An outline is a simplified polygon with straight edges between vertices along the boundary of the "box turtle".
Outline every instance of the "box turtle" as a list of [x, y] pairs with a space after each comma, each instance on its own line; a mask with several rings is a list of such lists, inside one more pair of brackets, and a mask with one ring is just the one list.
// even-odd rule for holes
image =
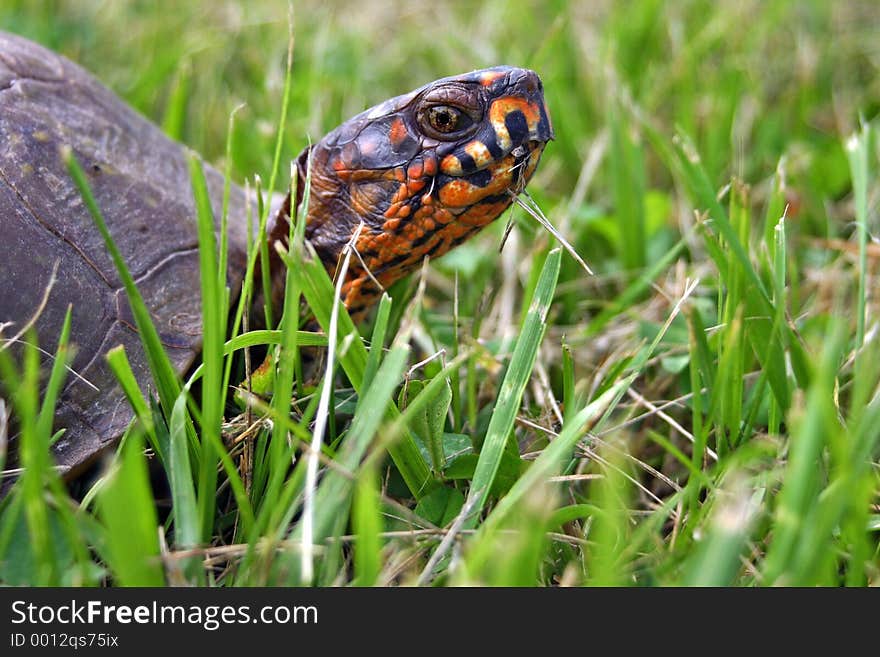
[[[183, 374], [200, 353], [201, 335], [198, 241], [185, 147], [171, 140], [76, 64], [23, 38], [0, 33], [0, 349], [33, 317], [40, 345], [52, 349], [57, 341], [68, 305], [72, 306], [71, 342], [75, 347], [72, 370], [58, 403], [54, 427], [66, 430], [52, 448], [57, 464], [69, 475], [78, 471], [122, 434], [134, 415], [104, 358], [112, 347], [124, 345], [139, 383], [147, 392], [151, 377], [120, 279], [58, 151], [67, 144], [83, 166], [108, 226], [145, 300], [174, 367]], [[354, 260], [343, 288], [344, 302], [355, 317], [363, 315], [386, 287], [419, 266], [425, 255], [440, 256], [498, 217], [528, 181], [553, 133], [539, 77], [531, 70], [497, 67], [439, 80], [379, 104], [342, 124], [296, 158], [300, 182], [311, 165], [311, 191], [305, 234], [331, 273], [358, 225], [365, 224], [355, 245], [360, 257]], [[233, 183], [229, 207], [227, 279], [232, 290], [237, 291], [245, 270], [247, 231], [245, 190]], [[204, 169], [216, 217], [220, 215], [224, 177], [209, 166]], [[285, 239], [291, 199], [286, 199], [270, 224], [270, 239]]]

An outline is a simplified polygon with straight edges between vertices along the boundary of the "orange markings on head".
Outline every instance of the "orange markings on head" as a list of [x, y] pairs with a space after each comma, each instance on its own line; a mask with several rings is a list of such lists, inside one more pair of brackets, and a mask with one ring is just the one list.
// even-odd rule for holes
[[472, 157], [477, 168], [480, 169], [484, 168], [492, 162], [492, 156], [487, 147], [484, 143], [478, 140], [474, 140], [465, 145], [464, 149], [466, 153]]
[[413, 217], [413, 222], [420, 222], [425, 225], [430, 221], [432, 226], [434, 223], [441, 224], [448, 224], [456, 218], [448, 210], [441, 208], [437, 208], [423, 205], [415, 213]]
[[479, 203], [474, 205], [459, 217], [459, 222], [463, 225], [478, 227], [482, 227], [490, 223], [509, 207], [512, 201], [504, 200], [493, 203]]
[[392, 145], [396, 147], [401, 145], [407, 137], [408, 133], [406, 127], [402, 118], [398, 117], [390, 125], [389, 136]]
[[417, 193], [423, 189], [426, 183], [424, 179], [410, 179], [407, 183], [407, 188], [410, 196], [413, 196]]
[[386, 246], [386, 250], [380, 257], [380, 263], [392, 259], [388, 256], [397, 256], [404, 255], [410, 252], [411, 248], [411, 241], [403, 235], [388, 233], [388, 240], [389, 244]]
[[454, 221], [455, 217], [452, 213], [445, 209], [437, 209], [432, 215], [433, 219], [437, 222], [443, 224], [448, 224]]
[[395, 193], [392, 199], [392, 203], [399, 203], [409, 198], [409, 191], [406, 184], [402, 184]]
[[415, 214], [414, 217], [415, 220], [422, 220], [423, 218], [432, 216], [435, 212], [434, 208], [423, 206], [418, 209]]
[[492, 175], [488, 184], [482, 187], [476, 186], [463, 179], [455, 179], [444, 185], [439, 191], [439, 199], [445, 206], [457, 208], [467, 207], [478, 202], [487, 196], [497, 194], [510, 187], [512, 180], [511, 168], [514, 164], [514, 159], [511, 155], [501, 160], [492, 164], [488, 168]]
[[458, 176], [462, 175], [463, 172], [460, 160], [455, 155], [451, 154], [444, 157], [441, 163], [441, 171], [447, 175]]
[[424, 171], [424, 166], [422, 160], [416, 160], [410, 164], [407, 171], [407, 175], [410, 180], [411, 181], [422, 178]]
[[[383, 216], [390, 220], [398, 221], [409, 216], [411, 210], [410, 206], [402, 202], [395, 202], [386, 210]], [[382, 225], [387, 228], [390, 221]]]
[[351, 172], [344, 161], [340, 158], [335, 158], [332, 163], [332, 167], [336, 174], [339, 179], [348, 182], [351, 178]]
[[540, 120], [540, 109], [534, 104], [523, 98], [512, 96], [505, 96], [494, 101], [491, 105], [489, 111], [489, 120], [493, 127], [497, 136], [499, 146], [506, 150], [512, 147], [511, 139], [505, 121], [507, 115], [514, 111], [521, 111], [525, 117], [530, 133], [535, 131]]
[[504, 72], [500, 71], [488, 71], [483, 73], [480, 79], [481, 85], [486, 87], [490, 86], [495, 81], [504, 76]]
[[425, 176], [432, 176], [436, 174], [437, 170], [437, 162], [434, 157], [430, 157], [424, 161], [423, 165], [424, 171]]
[[478, 195], [481, 189], [462, 179], [457, 179], [449, 182], [439, 189], [439, 199], [445, 205], [451, 207], [467, 207], [479, 199]]
[[453, 222], [444, 227], [441, 231], [441, 233], [445, 239], [451, 241], [468, 233], [472, 230], [472, 226], [457, 222]]

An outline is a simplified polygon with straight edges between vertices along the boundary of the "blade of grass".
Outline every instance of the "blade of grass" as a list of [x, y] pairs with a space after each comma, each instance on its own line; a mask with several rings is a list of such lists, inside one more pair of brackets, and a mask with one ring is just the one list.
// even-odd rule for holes
[[202, 358], [204, 373], [202, 382], [201, 429], [201, 447], [199, 456], [198, 502], [202, 541], [208, 542], [213, 532], [214, 518], [216, 507], [217, 470], [217, 457], [213, 446], [220, 440], [220, 426], [223, 420], [224, 375], [223, 358], [223, 347], [227, 316], [225, 285], [221, 286], [218, 276], [218, 256], [213, 213], [201, 162], [196, 154], [190, 154], [188, 160], [197, 218], [201, 291], [202, 328], [203, 333]]
[[[382, 363], [372, 384], [364, 393], [359, 403], [350, 429], [340, 449], [336, 460], [340, 466], [349, 472], [354, 472], [387, 414], [387, 401], [392, 395], [394, 389], [401, 381], [410, 349], [406, 342], [398, 339]], [[348, 498], [353, 482], [335, 470], [330, 470], [324, 478], [314, 497], [314, 519], [311, 530], [311, 541], [315, 544], [321, 544], [328, 536], [330, 530], [340, 515], [348, 515]], [[306, 542], [307, 537], [302, 523], [298, 523], [291, 537]], [[305, 583], [311, 580], [305, 577], [309, 572], [299, 573], [295, 571], [295, 579], [300, 577]]]
[[609, 153], [612, 176], [615, 218], [625, 238], [621, 240], [621, 259], [624, 269], [634, 271], [642, 269], [646, 263], [646, 235], [644, 207], [645, 181], [644, 153], [631, 137], [626, 115], [622, 110], [619, 99], [611, 102], [610, 114], [611, 136]]
[[301, 575], [305, 585], [312, 585], [314, 577], [313, 550], [314, 545], [315, 491], [317, 484], [317, 475], [318, 457], [324, 438], [325, 429], [330, 413], [335, 411], [330, 409], [330, 397], [334, 386], [335, 362], [338, 345], [337, 338], [339, 309], [342, 304], [341, 296], [352, 253], [351, 244], [355, 243], [360, 232], [360, 227], [354, 233], [349, 244], [343, 250], [343, 256], [334, 293], [328, 328], [328, 347], [325, 358], [326, 362], [319, 403], [310, 449], [307, 459], [305, 494], [303, 508], [303, 518], [300, 524], [302, 531]]
[[162, 124], [163, 132], [176, 141], [182, 141], [187, 111], [187, 104], [189, 97], [189, 88], [191, 69], [191, 64], [189, 60], [184, 60], [178, 68], [166, 108]]
[[[301, 288], [299, 280], [288, 266], [285, 276], [285, 283], [283, 307], [280, 323], [282, 338], [280, 346], [276, 352], [278, 368], [272, 401], [272, 406], [277, 417], [289, 415], [296, 363], [299, 351], [297, 329], [299, 324]], [[304, 185], [304, 194], [299, 208], [291, 206], [291, 215], [288, 234], [288, 243], [291, 247], [292, 260], [301, 260], [305, 226], [308, 209], [311, 181], [310, 175], [307, 175]], [[285, 469], [281, 456], [282, 447], [287, 440], [287, 432], [281, 423], [275, 422], [273, 426], [271, 449], [273, 457], [273, 468]], [[294, 198], [298, 184], [296, 167], [292, 166], [290, 185], [291, 198]]]
[[34, 563], [35, 584], [42, 586], [59, 585], [60, 581], [49, 513], [44, 497], [44, 486], [53, 473], [49, 455], [49, 443], [51, 435], [51, 423], [47, 434], [45, 423], [40, 421], [39, 398], [39, 376], [40, 372], [39, 353], [35, 344], [35, 336], [32, 329], [27, 332], [22, 359], [22, 372], [18, 373], [7, 353], [0, 351], [0, 368], [4, 381], [14, 381], [18, 383], [11, 391], [14, 412], [19, 421], [20, 459], [23, 470], [17, 494], [20, 496]]
[[[174, 525], [175, 529], [174, 542], [181, 550], [196, 547], [200, 541], [201, 532], [199, 510], [193, 480], [188, 447], [187, 433], [186, 392], [183, 391], [172, 408], [170, 423], [170, 482], [174, 515]], [[190, 559], [184, 567], [190, 576], [201, 580], [201, 574], [198, 570], [198, 563], [196, 559]]]
[[108, 351], [107, 356], [108, 363], [142, 426], [162, 464], [167, 468], [169, 446], [166, 441], [160, 440], [155, 428], [151, 411], [147, 402], [142, 393], [132, 370], [123, 345], [119, 345]]
[[817, 371], [806, 399], [806, 403], [799, 422], [795, 422], [791, 434], [797, 437], [791, 443], [784, 479], [778, 498], [773, 539], [764, 561], [763, 572], [767, 584], [775, 583], [786, 574], [799, 541], [803, 539], [816, 497], [821, 487], [821, 475], [817, 462], [826, 440], [827, 429], [837, 422], [837, 413], [833, 401], [837, 368], [841, 356], [843, 336], [842, 327], [838, 321], [829, 336]]
[[367, 362], [365, 367], [362, 384], [365, 388], [369, 387], [377, 371], [384, 353], [384, 346], [390, 314], [392, 301], [388, 294], [383, 292], [378, 308], [371, 338]]
[[605, 449], [601, 462], [604, 466], [602, 478], [594, 482], [596, 503], [603, 513], [597, 514], [589, 532], [590, 544], [585, 555], [587, 567], [587, 584], [600, 587], [621, 586], [626, 583], [629, 573], [625, 563], [620, 560], [622, 547], [626, 545], [629, 533], [627, 509], [630, 503], [632, 485], [626, 478], [623, 468], [623, 451]]
[[180, 393], [180, 384], [173, 367], [165, 351], [147, 308], [122, 256], [110, 234], [102, 214], [96, 203], [87, 179], [81, 167], [70, 149], [65, 147], [62, 154], [70, 175], [79, 191], [105, 244], [124, 287], [144, 349], [148, 364], [153, 377], [162, 406], [169, 415]]
[[114, 575], [114, 584], [122, 586], [160, 586], [164, 584], [158, 539], [158, 521], [143, 455], [143, 441], [136, 435], [128, 438], [122, 450], [122, 456], [116, 463], [98, 497], [98, 509], [106, 530], [104, 535], [106, 544], [103, 553]]
[[589, 428], [593, 425], [613, 407], [631, 384], [634, 377], [630, 376], [624, 380], [614, 384], [598, 397], [575, 414], [564, 426], [562, 432], [547, 446], [508, 492], [497, 504], [478, 530], [477, 537], [474, 542], [478, 545], [480, 535], [500, 525], [510, 515], [514, 514], [519, 504], [532, 489], [561, 471], [571, 454], [578, 441], [584, 437]]
[[[325, 331], [328, 329], [334, 290], [326, 270], [310, 245], [305, 244], [310, 253], [298, 267], [294, 264], [291, 270], [299, 277], [303, 294], [316, 319]], [[388, 447], [391, 457], [413, 495], [419, 499], [429, 492], [434, 483], [429, 467], [421, 455], [411, 434], [407, 433]], [[368, 358], [367, 350], [360, 339], [356, 339], [358, 332], [344, 307], [339, 310], [339, 333], [342, 341], [347, 336], [356, 336], [348, 342], [348, 348], [339, 356], [341, 365], [354, 389], [362, 393], [364, 375]], [[395, 406], [386, 400], [383, 404], [392, 420], [400, 414]], [[287, 258], [289, 268], [292, 262]]]
[[706, 537], [695, 547], [685, 566], [685, 574], [681, 584], [688, 586], [705, 586], [710, 587], [727, 586], [735, 581], [735, 577], [741, 566], [740, 558], [749, 538], [749, 534], [758, 511], [758, 505], [754, 493], [744, 482], [735, 480], [727, 498], [722, 498], [713, 512]]
[[561, 260], [561, 249], [557, 248], [549, 252], [535, 294], [512, 355], [510, 365], [502, 383], [482, 448], [479, 457], [469, 493], [469, 500], [476, 498], [480, 501], [472, 505], [473, 514], [466, 524], [467, 529], [474, 527], [478, 516], [486, 502], [519, 409], [523, 393], [530, 377], [546, 327], [546, 320], [557, 282]]
[[52, 436], [52, 429], [56, 404], [66, 378], [68, 362], [70, 358], [68, 344], [70, 335], [72, 316], [72, 307], [68, 305], [62, 325], [57, 347], [48, 382], [43, 393], [43, 399], [37, 421], [37, 434], [44, 436]]
[[381, 506], [379, 494], [379, 482], [375, 469], [369, 468], [360, 472], [356, 483], [352, 516], [352, 524], [356, 538], [354, 548], [354, 560], [355, 582], [357, 586], [368, 587], [376, 584], [381, 568], [381, 553], [382, 547], [380, 533], [382, 529]]

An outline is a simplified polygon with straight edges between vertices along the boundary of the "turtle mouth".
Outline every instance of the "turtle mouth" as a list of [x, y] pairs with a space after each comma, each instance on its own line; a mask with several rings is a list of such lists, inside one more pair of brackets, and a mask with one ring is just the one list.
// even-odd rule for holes
[[[498, 158], [494, 158], [480, 169], [473, 169], [453, 175], [448, 174], [444, 177], [440, 176], [440, 184], [434, 193], [443, 207], [459, 211], [488, 200], [499, 203], [506, 199], [505, 208], [511, 201], [511, 195], [516, 196], [524, 190], [536, 168], [546, 143], [541, 140], [529, 140], [514, 147]], [[499, 206], [495, 214], [499, 214], [503, 209]]]
[[512, 167], [511, 167], [512, 179], [511, 191], [517, 194], [521, 193], [524, 189], [543, 151], [546, 142], [538, 140], [531, 140], [512, 149], [510, 153], [514, 160]]

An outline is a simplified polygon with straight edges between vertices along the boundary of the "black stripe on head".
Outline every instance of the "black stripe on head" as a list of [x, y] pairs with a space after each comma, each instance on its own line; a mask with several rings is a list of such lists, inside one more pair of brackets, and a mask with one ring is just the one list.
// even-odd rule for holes
[[476, 187], [485, 188], [492, 180], [492, 172], [488, 169], [483, 169], [467, 176], [467, 181]]
[[497, 139], [494, 134], [494, 130], [489, 133], [492, 135], [490, 138], [481, 140], [487, 148], [487, 149], [494, 160], [500, 159], [504, 156], [504, 152], [498, 144]]
[[461, 164], [461, 168], [464, 173], [467, 173], [476, 170], [476, 164], [472, 156], [462, 149], [456, 152], [455, 154]]
[[505, 118], [505, 125], [509, 133], [512, 143], [516, 145], [525, 141], [529, 134], [528, 124], [525, 115], [519, 110], [515, 110], [508, 113]]

